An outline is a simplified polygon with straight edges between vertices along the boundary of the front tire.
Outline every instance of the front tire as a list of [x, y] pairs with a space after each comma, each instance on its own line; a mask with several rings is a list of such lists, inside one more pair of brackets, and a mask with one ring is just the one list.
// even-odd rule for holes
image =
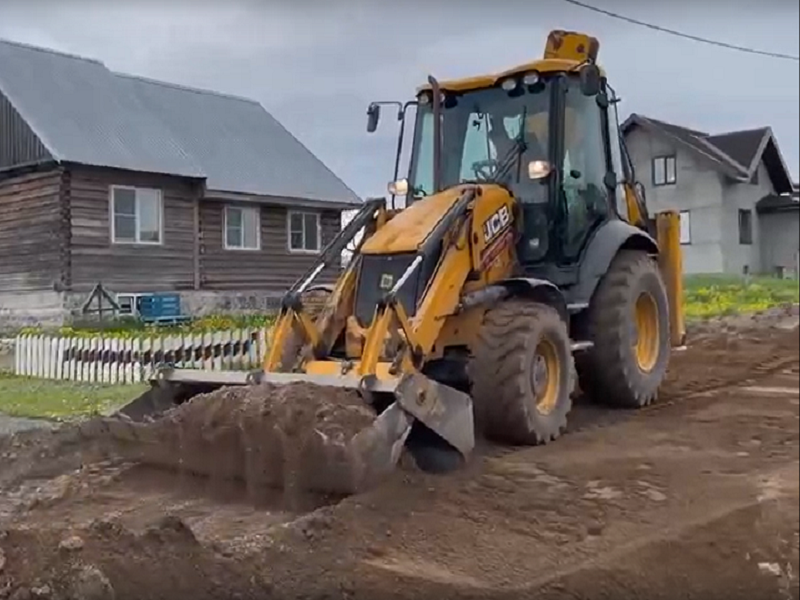
[[670, 355], [669, 307], [665, 287], [656, 262], [642, 251], [623, 250], [618, 254], [600, 283], [586, 315], [588, 337], [594, 344], [593, 348], [581, 354], [576, 361], [581, 391], [591, 400], [620, 408], [640, 408], [649, 405], [657, 398], [658, 390], [666, 374]]
[[511, 299], [486, 312], [470, 369], [476, 426], [485, 437], [503, 443], [522, 445], [536, 445], [546, 443], [559, 437], [567, 425], [567, 416], [571, 409], [571, 395], [573, 387], [573, 364], [568, 327], [554, 307], [520, 299]]

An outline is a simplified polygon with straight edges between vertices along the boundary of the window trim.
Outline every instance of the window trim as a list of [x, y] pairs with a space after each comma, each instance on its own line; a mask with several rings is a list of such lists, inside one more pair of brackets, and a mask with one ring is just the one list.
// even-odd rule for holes
[[[164, 231], [165, 227], [164, 218], [165, 213], [164, 200], [164, 196], [161, 189], [148, 187], [113, 184], [109, 186], [109, 217], [110, 239], [112, 245], [129, 246], [164, 246]], [[134, 191], [136, 211], [135, 214], [135, 241], [117, 239], [115, 224], [115, 190], [130, 190]], [[159, 228], [158, 232], [159, 240], [155, 242], [151, 241], [144, 241], [140, 239], [140, 221], [139, 200], [137, 192], [141, 190], [146, 190], [155, 192], [158, 198]]]
[[[262, 225], [261, 206], [246, 206], [227, 204], [223, 206], [223, 216], [222, 243], [224, 250], [229, 251], [257, 252], [262, 250], [262, 234], [261, 229]], [[228, 245], [228, 210], [238, 210], [244, 213], [250, 211], [254, 211], [257, 224], [256, 233], [256, 246], [251, 248], [243, 245], [239, 247]], [[244, 244], [244, 230], [242, 233], [242, 244]], [[244, 216], [242, 222], [244, 225]]]
[[[739, 208], [737, 212], [737, 226], [739, 242], [739, 246], [752, 246], [754, 243], [754, 226], [753, 211], [749, 209], [745, 209]], [[743, 241], [742, 214], [747, 214], [749, 218], [749, 241]]]
[[[677, 185], [677, 159], [676, 154], [668, 154], [666, 155], [660, 155], [652, 157], [651, 166], [651, 178], [654, 186], [661, 187], [673, 185]], [[660, 183], [656, 180], [656, 165], [658, 161], [663, 161], [664, 165], [664, 181]], [[673, 161], [673, 178], [670, 182], [669, 176], [669, 172], [667, 167], [670, 159]]]
[[[680, 210], [679, 213], [679, 217], [682, 221], [683, 215], [687, 215], [689, 217], [688, 224], [688, 241], [684, 242], [685, 241], [680, 241], [680, 246], [687, 246], [692, 245], [691, 215], [691, 210]], [[679, 230], [679, 239], [681, 238], [680, 233], [680, 227]], [[679, 222], [679, 228], [680, 226], [680, 220]]]
[[[322, 247], [322, 229], [321, 216], [318, 211], [306, 210], [288, 210], [286, 219], [287, 247], [289, 253], [296, 254], [317, 255], [321, 253]], [[315, 218], [317, 241], [317, 250], [310, 250], [304, 247], [299, 249], [292, 247], [292, 236], [291, 223], [293, 215], [313, 215]], [[305, 225], [303, 231], [303, 246], [305, 246]], [[305, 224], [305, 219], [302, 220]]]

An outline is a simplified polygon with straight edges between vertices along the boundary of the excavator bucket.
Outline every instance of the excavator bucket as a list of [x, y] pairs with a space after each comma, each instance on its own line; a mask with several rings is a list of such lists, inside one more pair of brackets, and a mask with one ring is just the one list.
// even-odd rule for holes
[[[234, 432], [242, 461], [230, 460], [221, 476], [246, 480], [251, 472], [259, 472], [269, 486], [309, 493], [352, 495], [373, 487], [394, 471], [404, 448], [416, 428], [435, 433], [440, 443], [424, 448], [415, 443], [411, 453], [416, 458], [419, 453], [442, 453], [463, 463], [474, 447], [474, 429], [471, 397], [416, 373], [388, 380], [342, 376], [323, 376], [298, 373], [239, 373], [164, 369], [152, 380], [150, 390], [118, 411], [119, 418], [107, 421], [107, 434], [135, 449], [135, 459], [162, 467], [187, 470], [202, 476], [220, 476], [218, 463], [212, 466], [206, 457], [220, 455], [224, 450], [213, 445], [224, 436], [218, 432]], [[282, 407], [284, 417], [275, 419], [277, 404], [272, 404], [261, 424], [251, 424], [259, 429], [258, 448], [249, 447], [253, 442], [235, 409], [224, 412], [228, 421], [215, 417], [215, 429], [202, 434], [204, 447], [172, 447], [183, 434], [174, 430], [179, 405], [202, 400], [202, 394], [230, 386], [247, 386], [258, 394], [279, 396], [282, 389], [303, 386], [306, 395], [331, 396], [329, 389], [352, 390], [354, 399], [346, 425], [328, 419], [333, 410], [317, 410], [310, 421], [299, 425], [294, 411], [303, 412], [304, 406]], [[376, 398], [389, 398], [389, 402], [369, 404]], [[251, 464], [255, 456], [262, 464]]]

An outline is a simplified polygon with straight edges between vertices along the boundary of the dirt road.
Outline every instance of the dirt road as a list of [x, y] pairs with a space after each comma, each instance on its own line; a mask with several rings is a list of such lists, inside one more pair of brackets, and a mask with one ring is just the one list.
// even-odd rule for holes
[[798, 574], [799, 367], [797, 317], [718, 323], [696, 332], [690, 349], [674, 356], [669, 380], [659, 404], [642, 412], [607, 412], [579, 404], [572, 419], [571, 433], [550, 446], [524, 449], [483, 447], [468, 470], [445, 477], [426, 476], [407, 467], [378, 490], [329, 505], [318, 499], [294, 507], [278, 496], [253, 507], [244, 489], [214, 486], [135, 465], [114, 462], [79, 464], [87, 450], [41, 431], [0, 440], [0, 597], [155, 599], [219, 598], [411, 600], [462, 598], [486, 600], [603, 598], [784, 600], [799, 597]]

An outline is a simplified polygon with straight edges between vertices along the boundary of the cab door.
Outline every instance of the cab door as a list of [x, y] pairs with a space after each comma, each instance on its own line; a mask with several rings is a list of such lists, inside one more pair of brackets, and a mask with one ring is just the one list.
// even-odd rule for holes
[[582, 94], [578, 77], [565, 78], [561, 94], [561, 135], [562, 145], [559, 158], [561, 165], [560, 187], [557, 191], [558, 209], [558, 222], [559, 266], [566, 267], [577, 264], [584, 249], [594, 230], [611, 216], [615, 199], [615, 185], [609, 186], [608, 182], [616, 183], [616, 176], [612, 165], [608, 135], [608, 120], [607, 101], [604, 91], [594, 97]]

